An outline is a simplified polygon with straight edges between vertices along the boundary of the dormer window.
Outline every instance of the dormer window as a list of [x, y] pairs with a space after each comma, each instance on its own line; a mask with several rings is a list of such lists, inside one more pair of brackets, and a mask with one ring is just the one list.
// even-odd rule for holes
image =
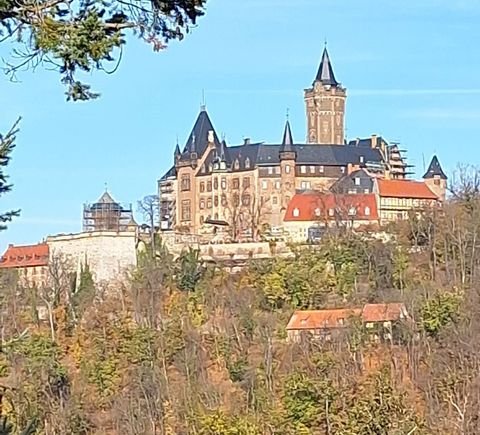
[[236, 159], [234, 163], [234, 168], [235, 170], [239, 170], [240, 167], [238, 159]]
[[348, 212], [349, 215], [352, 216], [356, 215], [356, 209], [355, 207], [351, 207]]
[[370, 216], [370, 209], [367, 205], [367, 207], [365, 207], [365, 216]]
[[328, 212], [330, 217], [333, 217], [335, 213], [335, 211], [332, 207]]
[[359, 177], [355, 177], [354, 180], [356, 186], [360, 186], [361, 180]]
[[360, 163], [364, 163], [364, 157], [362, 154], [359, 159], [360, 159]]
[[296, 207], [293, 211], [293, 217], [299, 217], [300, 213], [299, 209], [297, 208]]
[[315, 211], [315, 216], [319, 217], [321, 215], [321, 211], [320, 208], [316, 208]]
[[245, 160], [245, 169], [250, 169], [250, 159], [247, 157]]

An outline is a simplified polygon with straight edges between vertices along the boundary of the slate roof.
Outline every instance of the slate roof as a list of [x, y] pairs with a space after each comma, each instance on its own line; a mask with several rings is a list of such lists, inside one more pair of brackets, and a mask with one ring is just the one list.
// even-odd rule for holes
[[426, 179], [437, 177], [446, 180], [447, 178], [442, 168], [436, 155], [434, 155], [428, 168], [423, 178]]
[[315, 81], [316, 82], [318, 81], [325, 85], [334, 86], [338, 86], [339, 84], [335, 78], [335, 77], [326, 46], [322, 55], [322, 59], [319, 67]]
[[182, 157], [184, 154], [188, 159], [190, 152], [196, 152], [198, 156], [202, 156], [208, 144], [208, 137], [209, 131], [213, 131], [215, 145], [219, 148], [220, 146], [220, 142], [211, 121], [205, 108], [203, 106], [188, 138], [182, 153]]
[[[348, 193], [354, 191], [357, 193], [365, 193], [366, 189], [370, 193], [372, 193], [374, 185], [373, 178], [365, 169], [360, 169], [346, 175], [339, 179], [331, 186], [330, 191], [337, 193]], [[359, 179], [359, 184], [356, 184], [355, 179]]]
[[9, 245], [6, 251], [0, 259], [0, 268], [11, 268], [43, 266], [47, 266], [49, 257], [49, 246], [45, 243], [41, 243], [43, 244], [19, 246]]
[[289, 152], [293, 151], [292, 147], [294, 143], [290, 124], [288, 120], [286, 122], [282, 143], [281, 152]]

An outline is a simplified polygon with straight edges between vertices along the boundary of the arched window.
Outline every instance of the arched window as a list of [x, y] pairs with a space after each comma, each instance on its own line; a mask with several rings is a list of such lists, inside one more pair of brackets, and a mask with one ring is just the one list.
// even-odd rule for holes
[[297, 208], [296, 207], [293, 211], [293, 217], [299, 217], [300, 213], [299, 209]]
[[250, 159], [247, 157], [245, 160], [245, 169], [250, 169]]

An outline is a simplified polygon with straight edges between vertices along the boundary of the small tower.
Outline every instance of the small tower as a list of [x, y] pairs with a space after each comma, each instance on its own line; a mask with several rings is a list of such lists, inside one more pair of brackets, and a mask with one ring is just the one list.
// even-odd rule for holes
[[332, 65], [328, 53], [327, 48], [325, 47], [316, 77], [311, 88], [305, 89], [305, 97], [307, 124], [307, 143], [320, 144], [345, 144], [345, 139], [344, 134], [346, 91], [336, 79], [334, 74]]
[[283, 209], [285, 209], [295, 193], [295, 174], [296, 152], [294, 148], [294, 143], [289, 120], [287, 119], [284, 131], [282, 143], [279, 153], [281, 173], [281, 187], [282, 197], [281, 204]]
[[434, 155], [428, 168], [426, 172], [423, 177], [424, 181], [432, 192], [436, 194], [441, 202], [444, 202], [446, 197], [447, 181], [447, 177], [442, 168], [436, 155]]
[[133, 218], [132, 206], [122, 205], [114, 200], [106, 190], [96, 203], [84, 205], [83, 218], [83, 230], [87, 232], [100, 231], [128, 231], [129, 224]]

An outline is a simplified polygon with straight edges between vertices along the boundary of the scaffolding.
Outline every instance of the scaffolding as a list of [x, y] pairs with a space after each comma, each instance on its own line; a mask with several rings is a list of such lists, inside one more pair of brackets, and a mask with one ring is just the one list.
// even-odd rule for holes
[[83, 231], [87, 232], [100, 231], [116, 231], [114, 232], [128, 231], [132, 225], [136, 225], [133, 216], [132, 206], [118, 203], [112, 198], [108, 192], [105, 192], [97, 202], [92, 204], [84, 204], [83, 213]]

